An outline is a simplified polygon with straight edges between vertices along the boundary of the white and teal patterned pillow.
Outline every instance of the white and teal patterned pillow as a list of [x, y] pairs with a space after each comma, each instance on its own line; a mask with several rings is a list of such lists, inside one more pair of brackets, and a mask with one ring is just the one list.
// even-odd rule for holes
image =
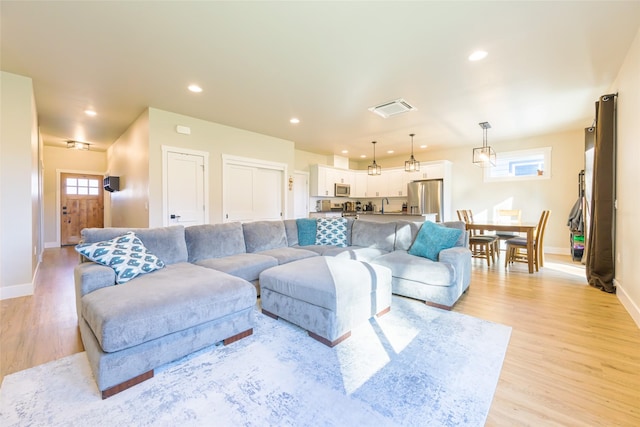
[[121, 284], [126, 282], [141, 274], [148, 273], [164, 267], [164, 262], [148, 251], [140, 239], [136, 236], [134, 232], [130, 231], [123, 235], [107, 241], [92, 243], [85, 243], [79, 244], [75, 247], [76, 251], [92, 261], [113, 268], [116, 273], [116, 283]]
[[347, 247], [347, 219], [340, 217], [338, 218], [317, 218], [316, 239], [315, 245], [329, 245], [341, 247]]

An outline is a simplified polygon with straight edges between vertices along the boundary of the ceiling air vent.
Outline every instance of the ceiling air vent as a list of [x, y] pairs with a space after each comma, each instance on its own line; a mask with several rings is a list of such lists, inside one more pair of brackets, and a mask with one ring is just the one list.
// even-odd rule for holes
[[417, 109], [409, 104], [403, 99], [398, 99], [393, 101], [388, 102], [369, 108], [369, 111], [379, 115], [384, 118], [410, 111]]

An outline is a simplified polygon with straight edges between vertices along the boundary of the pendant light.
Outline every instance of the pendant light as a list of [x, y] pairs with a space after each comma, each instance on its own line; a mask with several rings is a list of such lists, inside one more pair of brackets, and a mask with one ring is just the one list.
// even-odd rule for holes
[[478, 124], [483, 130], [483, 147], [478, 147], [473, 149], [473, 163], [478, 166], [483, 167], [491, 167], [496, 165], [496, 154], [492, 147], [488, 146], [487, 139], [487, 130], [492, 126], [487, 122], [482, 122]]
[[374, 154], [373, 155], [373, 162], [372, 164], [368, 166], [368, 175], [381, 175], [381, 167], [376, 163], [375, 154], [375, 147], [376, 141], [372, 141]]
[[405, 161], [405, 171], [408, 172], [416, 172], [420, 170], [420, 162], [415, 160], [413, 153], [413, 138], [416, 134], [410, 134], [411, 140], [411, 155], [409, 160]]

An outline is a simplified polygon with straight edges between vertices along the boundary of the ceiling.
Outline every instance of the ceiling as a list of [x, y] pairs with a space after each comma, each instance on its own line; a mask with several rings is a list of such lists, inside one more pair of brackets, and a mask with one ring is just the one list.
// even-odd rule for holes
[[[449, 147], [482, 145], [482, 130], [477, 123], [490, 121], [489, 144], [590, 126], [596, 99], [610, 88], [640, 26], [640, 1], [498, 2], [361, 2], [137, 2], [1, 1], [1, 70], [32, 78], [41, 131], [46, 145], [62, 145], [69, 139], [90, 142], [93, 149], [107, 149], [148, 106], [293, 141], [298, 149], [353, 158], [372, 155], [371, 141], [377, 140], [376, 157], [410, 153], [410, 133], [415, 133], [415, 153]], [[401, 97], [417, 109], [385, 119], [367, 111], [369, 107]], [[467, 58], [477, 48], [489, 52], [483, 61], [471, 62]], [[186, 89], [194, 82], [204, 90], [196, 95]], [[98, 112], [94, 118], [83, 113], [88, 108]], [[293, 116], [301, 120], [296, 126], [288, 122]]]

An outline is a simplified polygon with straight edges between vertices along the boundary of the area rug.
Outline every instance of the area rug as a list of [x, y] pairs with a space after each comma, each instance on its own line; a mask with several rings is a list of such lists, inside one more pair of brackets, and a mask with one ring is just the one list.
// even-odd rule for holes
[[352, 336], [332, 349], [309, 337], [306, 332], [282, 320], [274, 320], [256, 311], [256, 325], [253, 335], [228, 346], [212, 346], [156, 370], [155, 377], [105, 400], [101, 400], [84, 352], [7, 376], [0, 389], [0, 425], [5, 426], [324, 426], [484, 426], [496, 387], [512, 328], [456, 313], [429, 307], [417, 301], [393, 296], [392, 311], [380, 318], [371, 319], [352, 331]]

